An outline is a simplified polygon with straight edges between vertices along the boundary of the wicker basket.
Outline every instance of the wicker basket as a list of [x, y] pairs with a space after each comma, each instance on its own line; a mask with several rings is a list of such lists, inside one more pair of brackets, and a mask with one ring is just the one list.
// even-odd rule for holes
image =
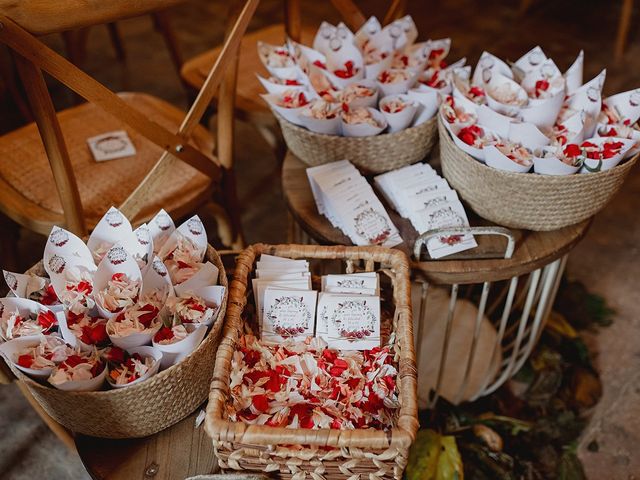
[[[377, 247], [331, 247], [292, 245], [271, 246], [258, 244], [247, 249], [238, 257], [234, 278], [231, 284], [228, 314], [217, 358], [205, 423], [207, 433], [212, 437], [215, 451], [222, 469], [252, 472], [267, 472], [280, 478], [304, 478], [309, 474], [313, 479], [334, 478], [347, 479], [354, 475], [369, 475], [361, 478], [391, 478], [400, 479], [407, 462], [409, 449], [418, 429], [416, 367], [413, 340], [408, 257], [400, 251]], [[399, 366], [399, 397], [401, 405], [396, 425], [391, 431], [369, 430], [294, 429], [246, 424], [229, 421], [225, 414], [225, 405], [228, 401], [229, 382], [232, 356], [239, 337], [250, 327], [242, 316], [256, 256], [265, 253], [292, 258], [321, 259], [338, 259], [346, 262], [346, 272], [353, 272], [356, 265], [362, 264], [365, 271], [373, 271], [376, 267], [382, 269], [391, 277], [395, 310], [391, 327], [393, 331], [392, 340]]]
[[492, 168], [474, 159], [456, 146], [443, 124], [439, 120], [440, 150], [443, 175], [475, 212], [484, 218], [501, 225], [538, 231], [554, 230], [577, 223], [591, 217], [604, 208], [621, 187], [625, 178], [638, 159], [638, 155], [612, 169], [596, 173], [558, 176], [512, 173]]
[[[222, 302], [218, 318], [198, 348], [179, 363], [153, 376], [145, 382], [126, 388], [92, 392], [72, 392], [62, 391], [36, 382], [11, 365], [12, 372], [25, 384], [36, 399], [53, 419], [72, 431], [92, 436], [108, 438], [130, 438], [147, 436], [158, 432], [176, 423], [196, 410], [207, 398], [212, 377], [215, 358], [226, 310], [228, 293], [226, 293]], [[223, 264], [216, 251], [209, 245], [206, 258], [220, 269], [220, 285], [228, 286]], [[40, 263], [29, 271], [42, 274], [42, 264]]]
[[310, 166], [315, 166], [345, 159], [349, 160], [365, 174], [378, 174], [423, 160], [431, 151], [437, 140], [437, 121], [435, 117], [420, 125], [397, 132], [365, 137], [345, 137], [333, 135], [318, 134], [293, 124], [276, 113], [287, 146], [295, 155]]

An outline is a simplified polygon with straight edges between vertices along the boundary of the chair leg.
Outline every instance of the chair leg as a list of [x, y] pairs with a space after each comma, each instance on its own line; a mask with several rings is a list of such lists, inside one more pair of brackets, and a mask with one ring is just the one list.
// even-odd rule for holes
[[71, 451], [76, 452], [75, 443], [71, 432], [51, 418], [33, 396], [24, 383], [20, 381], [16, 381], [16, 383], [21, 392], [33, 408], [51, 430]]
[[615, 48], [615, 59], [618, 63], [620, 61], [624, 53], [627, 41], [633, 10], [633, 0], [623, 0], [623, 2], [618, 27], [617, 38]]
[[112, 46], [116, 55], [117, 59], [123, 63], [126, 59], [126, 51], [124, 47], [124, 43], [120, 34], [117, 24], [114, 22], [107, 24], [107, 28]]
[[178, 75], [180, 75], [180, 71], [183, 64], [183, 59], [181, 51], [178, 44], [175, 32], [171, 24], [166, 10], [152, 13], [152, 16], [156, 30], [161, 34], [168, 49], [173, 63]]

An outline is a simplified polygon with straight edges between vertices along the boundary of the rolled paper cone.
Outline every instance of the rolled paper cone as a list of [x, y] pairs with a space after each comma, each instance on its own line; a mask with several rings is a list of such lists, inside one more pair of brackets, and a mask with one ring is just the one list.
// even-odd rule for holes
[[278, 95], [282, 95], [285, 91], [289, 90], [300, 91], [306, 91], [308, 87], [305, 85], [285, 85], [272, 82], [256, 74], [256, 76], [265, 89], [269, 94]]
[[[51, 231], [46, 243], [44, 251], [43, 258], [60, 257], [68, 260], [70, 264], [77, 264], [84, 265], [90, 270], [95, 270], [95, 264], [92, 253], [82, 240], [72, 233], [56, 226], [54, 226]], [[52, 273], [50, 266], [45, 261], [44, 266], [45, 270], [51, 277]]]
[[58, 320], [59, 331], [64, 341], [72, 347], [77, 348], [84, 352], [91, 352], [95, 346], [84, 343], [80, 338], [76, 336], [68, 325], [67, 317], [65, 312], [60, 312], [55, 314]]
[[[32, 378], [39, 380], [46, 380], [50, 375], [54, 367], [41, 369], [27, 368], [22, 366], [17, 363], [17, 359], [20, 353], [28, 348], [37, 346], [45, 339], [46, 335], [33, 335], [10, 340], [4, 343], [0, 344], [0, 356], [4, 357], [7, 363], [13, 364], [17, 368]], [[64, 340], [60, 339], [60, 342], [64, 343]]]
[[[135, 259], [119, 244], [109, 250], [100, 263], [95, 275], [93, 284], [94, 294], [102, 291], [107, 288], [109, 282], [114, 274], [123, 273], [132, 281], [139, 281], [138, 294], [142, 286], [142, 274]], [[102, 305], [100, 298], [95, 295], [96, 306], [100, 314], [103, 318], [110, 319], [118, 315], [120, 312], [112, 313]]]
[[[486, 89], [487, 105], [497, 112], [511, 117], [515, 117], [526, 104], [528, 100], [528, 96], [525, 90], [517, 83], [505, 76], [499, 74], [493, 76]], [[504, 103], [493, 96], [498, 93], [498, 89], [508, 89], [514, 92], [517, 97], [517, 101], [513, 103]]]
[[368, 41], [370, 37], [376, 34], [381, 31], [382, 27], [380, 23], [376, 17], [372, 16], [364, 23], [356, 33], [354, 37], [355, 44], [362, 49], [364, 45]]
[[564, 95], [562, 92], [553, 97], [536, 102], [530, 101], [528, 106], [519, 110], [519, 117], [525, 122], [534, 124], [539, 128], [545, 129], [552, 128], [555, 123], [561, 108], [564, 99]]
[[351, 137], [360, 137], [377, 135], [387, 128], [387, 120], [381, 112], [372, 108], [368, 108], [373, 118], [376, 122], [378, 126], [376, 127], [372, 125], [363, 123], [357, 124], [348, 124], [341, 118], [341, 128], [344, 136]]
[[548, 157], [544, 158], [534, 157], [533, 161], [534, 163], [534, 172], [538, 174], [549, 175], [569, 175], [574, 174], [581, 168], [578, 166], [572, 166], [563, 162], [556, 157]]
[[487, 128], [501, 137], [505, 138], [508, 136], [513, 120], [513, 118], [501, 114], [484, 105], [478, 106], [476, 112], [479, 125], [480, 124]]
[[177, 295], [181, 295], [186, 292], [195, 290], [207, 286], [214, 285], [218, 282], [219, 269], [210, 262], [204, 263], [196, 274], [184, 282], [173, 287]]
[[177, 363], [191, 353], [203, 340], [208, 330], [205, 325], [198, 326], [190, 324], [185, 324], [185, 327], [189, 333], [187, 337], [175, 343], [163, 345], [153, 341], [153, 347], [161, 351], [163, 356], [161, 362], [161, 369], [163, 370]]
[[[385, 117], [389, 127], [389, 133], [397, 132], [407, 128], [411, 123], [416, 113], [417, 108], [406, 95], [391, 95], [381, 99], [380, 104], [381, 111], [384, 116]], [[390, 101], [399, 100], [405, 103], [405, 106], [402, 111], [394, 113], [385, 112], [384, 108]]]
[[511, 123], [510, 126], [507, 138], [512, 142], [519, 143], [530, 150], [534, 150], [545, 146], [550, 143], [550, 139], [541, 132], [534, 124], [528, 123]]
[[320, 52], [324, 54], [329, 50], [329, 43], [331, 38], [335, 35], [337, 28], [333, 25], [323, 20], [316, 34], [312, 45], [313, 49]]
[[380, 89], [382, 96], [386, 96], [390, 95], [407, 93], [408, 90], [415, 84], [417, 79], [417, 75], [410, 71], [410, 76], [405, 80], [399, 82], [391, 83], [385, 83], [377, 81], [378, 88]]
[[100, 389], [104, 383], [106, 377], [107, 369], [106, 365], [105, 365], [102, 372], [97, 376], [93, 378], [88, 380], [74, 381], [70, 381], [57, 385], [50, 384], [57, 389], [65, 391], [96, 391]]
[[269, 105], [272, 110], [280, 115], [288, 121], [296, 125], [302, 126], [300, 119], [300, 114], [306, 105], [301, 107], [293, 108], [287, 108], [280, 106], [275, 103], [278, 97], [272, 94], [262, 94], [261, 96]]
[[319, 70], [324, 74], [331, 84], [342, 90], [351, 85], [364, 79], [365, 77], [364, 73], [365, 71], [364, 66], [358, 70], [358, 72], [351, 77], [347, 78], [342, 78], [337, 76], [332, 72], [328, 70]]
[[546, 80], [558, 88], [564, 89], [565, 85], [564, 77], [552, 59], [548, 58], [537, 68], [527, 73], [520, 83], [525, 90], [529, 92], [534, 90], [537, 82], [540, 80]]
[[477, 160], [483, 163], [485, 162], [485, 157], [484, 148], [479, 148], [469, 145], [461, 140], [458, 136], [458, 134], [461, 129], [461, 127], [457, 125], [450, 125], [450, 131], [451, 135], [454, 142], [459, 148]]
[[[624, 158], [629, 158], [633, 156], [640, 151], [640, 131], [635, 129], [636, 128], [631, 128], [631, 136], [630, 140], [634, 141], [634, 145], [625, 153]], [[617, 125], [611, 125], [602, 123], [598, 123], [595, 133], [595, 137], [600, 137], [604, 136], [603, 133], [608, 131], [612, 128], [614, 129], [618, 129], [621, 127]]]
[[137, 353], [143, 357], [151, 357], [155, 360], [152, 365], [146, 373], [139, 378], [129, 383], [120, 385], [113, 383], [109, 376], [107, 379], [110, 386], [117, 389], [120, 388], [127, 387], [141, 383], [157, 373], [159, 370], [163, 356], [161, 351], [154, 347], [148, 346], [134, 347], [126, 350], [129, 354], [133, 354]]
[[[606, 77], [606, 69], [604, 69], [598, 75], [575, 91], [575, 93], [565, 102], [568, 107], [577, 111], [584, 111], [588, 117], [597, 118], [600, 112], [602, 99], [601, 94]], [[588, 126], [585, 133], [587, 138], [592, 137], [593, 131]], [[595, 122], [593, 122], [592, 128], [595, 129]], [[587, 119], [587, 125], [590, 121]]]
[[110, 334], [110, 324], [115, 321], [112, 319], [107, 322], [107, 333], [112, 343], [118, 347], [124, 349], [128, 349], [151, 344], [154, 336], [162, 326], [161, 322], [158, 321], [156, 326], [146, 329], [142, 332], [135, 333], [125, 336], [117, 336]]
[[315, 133], [330, 135], [341, 135], [341, 124], [339, 114], [336, 114], [335, 117], [328, 119], [319, 119], [308, 116], [301, 113], [300, 118], [301, 124], [309, 130]]
[[194, 215], [186, 221], [181, 224], [177, 229], [177, 231], [187, 238], [195, 245], [198, 250], [199, 257], [199, 261], [203, 261], [205, 256], [208, 244], [206, 229], [198, 215]]
[[379, 62], [371, 64], [365, 65], [365, 70], [364, 79], [370, 79], [375, 80], [376, 78], [381, 72], [390, 68], [393, 58], [390, 53], [388, 56]]
[[216, 313], [206, 322], [202, 324], [209, 326], [215, 322], [218, 316], [226, 291], [225, 286], [215, 286], [209, 286], [196, 289], [193, 293], [204, 300], [206, 305], [211, 308], [217, 308]]
[[27, 287], [29, 284], [31, 277], [30, 275], [6, 271], [7, 270], [3, 270], [3, 276], [7, 285], [12, 293], [17, 297], [23, 298], [27, 298]]
[[514, 64], [516, 67], [526, 74], [527, 73], [539, 67], [547, 58], [540, 46], [536, 46], [531, 50], [518, 59]]
[[582, 86], [583, 82], [584, 51], [581, 50], [573, 64], [568, 68], [564, 75], [566, 82], [566, 91], [567, 95], [572, 95]]
[[640, 89], [633, 90], [613, 95], [604, 99], [603, 102], [610, 110], [612, 110], [622, 117], [620, 122], [628, 122], [629, 126], [635, 124], [640, 116]]
[[173, 293], [173, 288], [169, 274], [163, 262], [156, 255], [152, 261], [151, 266], [144, 275], [141, 290], [141, 297], [153, 291], [159, 290], [166, 291], [167, 297]]
[[487, 165], [500, 170], [508, 171], [518, 173], [526, 173], [531, 169], [531, 165], [525, 166], [518, 164], [507, 157], [494, 146], [488, 146], [484, 148], [485, 161]]
[[509, 78], [513, 79], [513, 73], [509, 66], [503, 61], [494, 55], [486, 51], [484, 51], [481, 55], [479, 60], [475, 67], [471, 83], [477, 85], [482, 85], [486, 83], [484, 79], [488, 74], [483, 74], [484, 71], [499, 73]]
[[100, 220], [92, 232], [87, 242], [87, 246], [91, 252], [94, 252], [104, 244], [113, 245], [120, 242], [131, 243], [135, 243], [136, 239], [133, 233], [133, 230], [129, 221], [117, 208], [111, 207]]
[[154, 248], [154, 252], [159, 252], [163, 245], [175, 230], [175, 225], [170, 215], [163, 209], [161, 209], [148, 224], [149, 229], [153, 242]]
[[357, 97], [349, 102], [342, 100], [342, 103], [346, 103], [351, 108], [376, 108], [378, 104], [378, 100], [379, 96], [378, 87], [375, 81], [369, 79], [365, 79], [358, 82], [354, 85], [361, 85], [371, 89], [376, 92], [372, 95], [367, 97], [361, 96]]
[[607, 159], [601, 159], [603, 160], [585, 158], [584, 163], [579, 173], [595, 173], [601, 171], [605, 171], [613, 168], [621, 162], [628, 150], [634, 147], [635, 142], [632, 140], [614, 137], [596, 137], [588, 140], [590, 142], [599, 146], [610, 141], [620, 142], [624, 145], [619, 154]]
[[432, 118], [438, 112], [439, 98], [438, 93], [432, 90], [426, 91], [422, 91], [414, 89], [410, 89], [406, 95], [409, 100], [417, 103], [417, 109], [413, 124], [415, 126], [422, 124]]

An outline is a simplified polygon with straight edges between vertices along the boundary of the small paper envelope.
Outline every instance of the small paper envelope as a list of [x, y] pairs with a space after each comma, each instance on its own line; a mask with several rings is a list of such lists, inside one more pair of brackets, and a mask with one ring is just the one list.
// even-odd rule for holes
[[70, 381], [57, 385], [53, 385], [57, 389], [65, 391], [95, 391], [100, 389], [104, 383], [106, 377], [107, 371], [106, 364], [101, 373], [97, 376], [91, 379], [87, 380], [74, 381]]
[[[272, 82], [256, 74], [256, 76], [260, 82], [269, 94], [273, 94], [278, 96], [283, 94], [286, 91], [306, 91], [308, 87], [306, 84], [295, 85], [281, 84]], [[299, 82], [299, 79], [294, 80]]]
[[494, 146], [486, 146], [484, 149], [485, 161], [487, 165], [500, 170], [508, 171], [518, 173], [526, 173], [531, 169], [531, 165], [525, 166], [518, 164], [507, 157], [499, 150]]
[[[380, 100], [380, 108], [387, 121], [389, 128], [389, 133], [393, 133], [407, 128], [412, 122], [417, 110], [417, 106], [411, 100], [407, 95], [390, 95]], [[385, 105], [394, 100], [398, 100], [406, 104], [405, 105], [402, 111], [394, 113], [389, 113], [384, 110]]]
[[471, 83], [475, 85], [482, 85], [490, 81], [493, 72], [501, 74], [509, 78], [513, 79], [513, 73], [506, 63], [494, 55], [486, 51], [484, 51], [481, 55], [479, 60], [475, 67]]
[[163, 209], [161, 209], [148, 224], [149, 229], [152, 239], [155, 253], [159, 252], [163, 245], [175, 230], [175, 225], [170, 215]]
[[542, 129], [547, 129], [553, 127], [560, 111], [564, 98], [564, 92], [560, 92], [551, 98], [540, 100], [530, 100], [529, 105], [519, 110], [519, 116], [524, 122], [531, 123]]
[[438, 94], [434, 89], [423, 90], [419, 89], [410, 89], [405, 96], [410, 100], [417, 103], [417, 109], [413, 125], [417, 126], [431, 119], [437, 112], [440, 99]]
[[[517, 83], [511, 79], [501, 74], [493, 74], [489, 82], [486, 87], [486, 92], [487, 102], [490, 107], [497, 112], [512, 117], [518, 114], [521, 108], [525, 106], [528, 100], [528, 96], [525, 90]], [[504, 99], [507, 95], [514, 100], [507, 104]]]
[[[367, 108], [376, 108], [378, 104], [378, 100], [379, 96], [377, 82], [373, 79], [365, 79], [352, 84], [341, 92], [340, 99], [341, 103], [346, 103], [351, 108], [358, 108], [362, 107]], [[370, 96], [359, 96], [349, 101], [350, 91], [359, 86], [363, 86], [376, 92]]]
[[105, 214], [95, 227], [88, 240], [87, 245], [90, 251], [94, 253], [101, 247], [105, 245], [111, 246], [122, 241], [134, 243], [136, 240], [129, 220], [115, 207], [111, 207]]
[[189, 334], [186, 338], [172, 344], [163, 345], [153, 341], [152, 346], [162, 352], [161, 369], [163, 370], [177, 363], [194, 351], [204, 338], [208, 329], [206, 325], [184, 324], [185, 328]]
[[[19, 354], [27, 348], [34, 347], [40, 344], [42, 340], [47, 337], [43, 335], [32, 335], [34, 336], [19, 337], [0, 344], [0, 356], [3, 356], [7, 362], [13, 364], [15, 367], [31, 377], [39, 380], [43, 380], [49, 377], [53, 369], [54, 368], [49, 368], [37, 369], [24, 367], [18, 364], [17, 361]], [[47, 336], [51, 338], [57, 338], [62, 344], [65, 341], [56, 336]]]
[[215, 285], [218, 280], [219, 269], [210, 262], [205, 262], [195, 275], [182, 283], [174, 286], [174, 289], [177, 295], [181, 295], [186, 292], [195, 290], [207, 286]]
[[603, 102], [609, 109], [615, 111], [623, 121], [628, 121], [629, 126], [635, 124], [640, 116], [640, 89], [634, 89], [605, 98]]
[[464, 142], [457, 136], [460, 131], [462, 127], [459, 125], [449, 125], [449, 131], [455, 144], [462, 150], [477, 160], [484, 163], [485, 159], [484, 148], [477, 148], [470, 145]]
[[341, 129], [344, 136], [351, 137], [360, 137], [377, 135], [387, 128], [387, 120], [381, 112], [372, 108], [367, 108], [378, 125], [377, 127], [372, 125], [363, 123], [357, 124], [349, 124], [345, 122], [341, 115]]
[[584, 51], [581, 50], [573, 64], [568, 68], [564, 75], [566, 83], [566, 91], [567, 95], [572, 95], [582, 86], [583, 82]]
[[[142, 274], [135, 259], [129, 254], [123, 246], [118, 245], [111, 248], [100, 263], [94, 277], [94, 293], [100, 292], [106, 288], [113, 275], [117, 273], [124, 273], [132, 281], [142, 281]], [[99, 299], [100, 298], [96, 298], [96, 306], [98, 310], [103, 318], [110, 319], [118, 315], [120, 312], [113, 313], [104, 308]]]
[[608, 137], [595, 137], [588, 139], [589, 142], [599, 146], [605, 143], [612, 142], [620, 142], [624, 145], [619, 154], [616, 155], [608, 159], [598, 160], [585, 158], [584, 163], [579, 173], [593, 173], [601, 171], [605, 171], [613, 168], [618, 165], [626, 155], [627, 151], [634, 147], [635, 143], [634, 141], [626, 138]]
[[393, 83], [384, 83], [379, 80], [384, 71], [380, 73], [376, 79], [379, 90], [380, 89], [382, 96], [386, 96], [396, 94], [402, 94], [407, 92], [415, 83], [418, 77], [416, 73], [409, 70], [402, 70], [390, 69], [385, 71], [393, 73], [399, 71], [403, 71], [407, 73], [405, 80], [400, 81]]
[[[267, 102], [272, 110], [280, 115], [284, 118], [291, 123], [295, 125], [304, 126], [301, 121], [300, 116], [301, 112], [307, 105], [301, 107], [293, 108], [286, 108], [281, 106], [276, 103], [280, 100], [280, 96], [272, 94], [261, 94], [260, 96]], [[305, 94], [310, 92], [304, 91]]]
[[477, 115], [478, 123], [487, 128], [501, 137], [507, 138], [511, 127], [511, 125], [514, 120], [513, 118], [503, 115], [493, 110], [486, 105], [482, 105], [477, 107], [476, 111]]
[[531, 50], [521, 57], [514, 63], [515, 67], [516, 67], [526, 74], [527, 73], [539, 67], [547, 58], [540, 46], [536, 46]]
[[[46, 243], [43, 256], [46, 258], [56, 255], [66, 258], [76, 258], [81, 259], [83, 264], [94, 264], [93, 256], [85, 243], [78, 237], [74, 234], [57, 226], [53, 226]], [[47, 268], [45, 264], [45, 270], [50, 273]]]
[[212, 325], [218, 317], [219, 311], [226, 293], [226, 288], [223, 286], [216, 285], [212, 286], [208, 286], [199, 288], [194, 290], [193, 294], [203, 299], [208, 307], [216, 308], [215, 314], [206, 322], [204, 324], [208, 326]]
[[518, 143], [531, 150], [534, 150], [545, 146], [550, 143], [550, 139], [546, 136], [532, 123], [511, 123], [510, 126], [507, 138], [514, 143]]
[[129, 383], [119, 385], [112, 382], [109, 376], [107, 376], [107, 380], [110, 386], [114, 388], [120, 388], [127, 387], [141, 383], [157, 373], [159, 370], [163, 354], [159, 349], [149, 346], [140, 346], [126, 349], [129, 354], [139, 354], [142, 358], [151, 357], [155, 360], [152, 365], [146, 373], [139, 378]]
[[354, 41], [357, 46], [362, 49], [365, 44], [369, 39], [372, 36], [376, 34], [381, 31], [382, 27], [380, 23], [376, 17], [373, 16], [368, 19], [356, 33], [354, 37]]
[[92, 155], [96, 161], [103, 161], [134, 156], [136, 154], [136, 150], [126, 131], [121, 130], [106, 133], [88, 138], [87, 142]]
[[[534, 172], [538, 174], [549, 175], [566, 175], [575, 174], [580, 168], [580, 166], [572, 166], [563, 162], [555, 155], [547, 157], [542, 157], [534, 156], [533, 160], [534, 164]], [[542, 151], [551, 152], [555, 152], [556, 150], [552, 148], [546, 148]]]
[[166, 295], [165, 297], [173, 294], [173, 288], [169, 273], [164, 264], [157, 255], [153, 259], [148, 269], [143, 275], [141, 293], [142, 296], [153, 291], [158, 290], [165, 291]]

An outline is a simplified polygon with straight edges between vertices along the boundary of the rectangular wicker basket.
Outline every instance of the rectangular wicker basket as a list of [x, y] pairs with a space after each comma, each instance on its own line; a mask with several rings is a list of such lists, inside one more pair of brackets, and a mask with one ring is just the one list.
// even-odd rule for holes
[[[215, 451], [222, 469], [252, 472], [266, 472], [279, 478], [290, 478], [301, 480], [308, 476], [316, 480], [333, 478], [340, 479], [367, 477], [371, 479], [395, 478], [400, 479], [407, 463], [409, 449], [418, 429], [416, 365], [413, 338], [410, 293], [409, 260], [401, 251], [377, 247], [333, 247], [302, 245], [273, 245], [257, 244], [248, 248], [239, 255], [230, 289], [228, 308], [221, 342], [218, 350], [206, 418], [206, 431], [212, 437]], [[239, 337], [252, 329], [243, 315], [255, 262], [262, 252], [295, 259], [308, 259], [337, 260], [345, 263], [345, 272], [364, 271], [382, 271], [390, 278], [393, 289], [393, 303], [394, 311], [388, 343], [392, 346], [398, 366], [398, 387], [401, 406], [396, 424], [390, 431], [368, 429], [344, 430], [320, 429], [314, 430], [252, 425], [229, 421], [225, 413], [225, 405], [229, 400], [229, 384], [232, 357]]]

